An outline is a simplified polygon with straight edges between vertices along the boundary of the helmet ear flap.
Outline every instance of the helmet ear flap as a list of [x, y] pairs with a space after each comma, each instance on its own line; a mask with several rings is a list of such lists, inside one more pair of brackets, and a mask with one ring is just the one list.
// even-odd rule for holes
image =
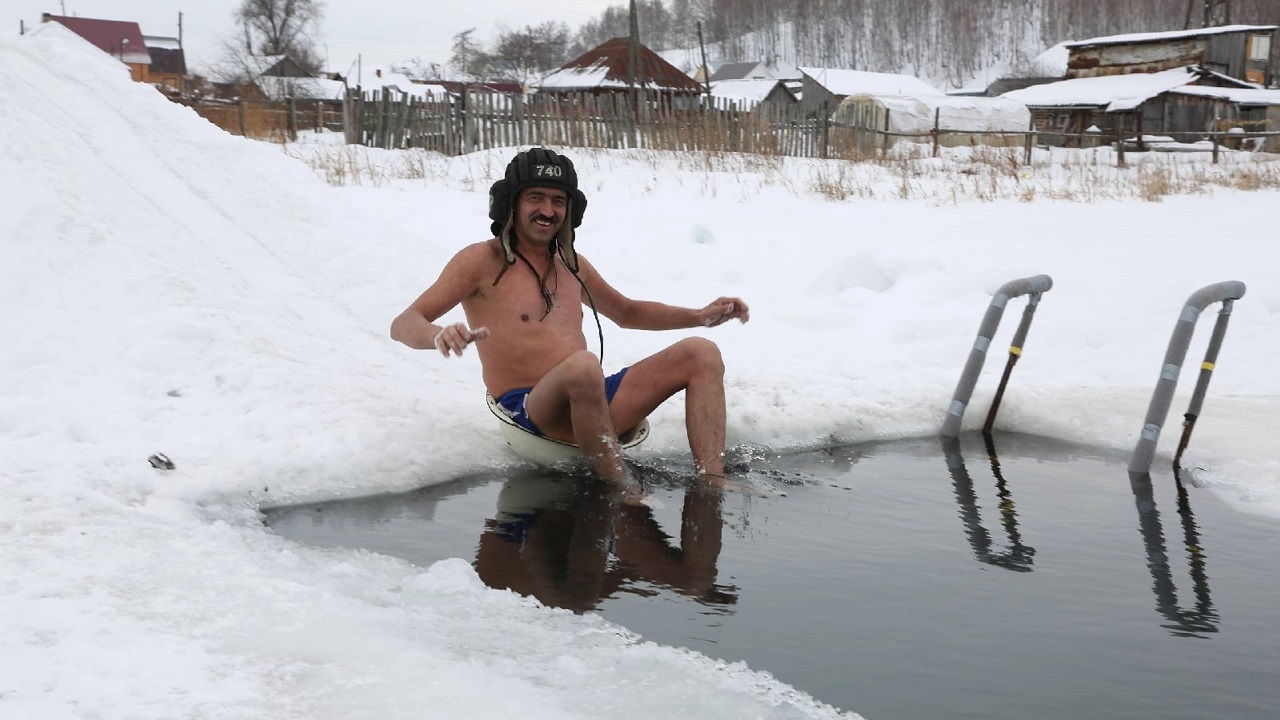
[[582, 223], [587, 204], [587, 200], [584, 193], [575, 188], [571, 192], [571, 211], [572, 215], [570, 219], [572, 228], [578, 228]]
[[497, 181], [492, 185], [489, 194], [489, 219], [494, 222], [491, 226], [493, 234], [496, 236], [508, 218], [512, 206], [510, 194], [510, 184], [506, 178]]

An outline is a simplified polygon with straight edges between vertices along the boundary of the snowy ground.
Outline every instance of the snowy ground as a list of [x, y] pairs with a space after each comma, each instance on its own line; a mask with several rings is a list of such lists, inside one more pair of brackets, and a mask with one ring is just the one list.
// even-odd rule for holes
[[[0, 277], [0, 570], [0, 716], [32, 718], [324, 718], [485, 717], [517, 711], [528, 717], [833, 717], [839, 713], [754, 670], [651, 644], [593, 616], [579, 617], [483, 587], [463, 559], [423, 568], [369, 553], [301, 547], [272, 535], [260, 524], [259, 506], [400, 490], [443, 481], [480, 465], [513, 464], [484, 405], [475, 356], [449, 361], [390, 342], [388, 321], [422, 290], [456, 249], [487, 236], [486, 195], [512, 149], [450, 159], [423, 155], [409, 172], [403, 156], [354, 152], [365, 181], [335, 188], [295, 156], [325, 157], [326, 145], [288, 149], [231, 137], [127, 78], [124, 68], [53, 24], [0, 44]], [[1280, 517], [1280, 466], [1271, 445], [1280, 427], [1280, 262], [1275, 191], [1231, 190], [1232, 177], [1269, 171], [1243, 154], [1214, 169], [1204, 157], [1162, 156], [1163, 166], [1114, 170], [1105, 154], [1079, 154], [1070, 164], [987, 171], [961, 157], [877, 166], [571, 150], [591, 203], [577, 245], [616, 286], [632, 296], [699, 306], [724, 293], [749, 301], [753, 320], [708, 331], [727, 357], [730, 442], [785, 452], [823, 444], [936, 434], [992, 292], [1008, 280], [1046, 272], [1053, 277], [1003, 405], [999, 427], [1114, 448], [1133, 448], [1175, 322], [1193, 290], [1226, 279], [1246, 282], [1188, 457], [1197, 482], [1215, 488], [1243, 511]], [[1216, 306], [1201, 322], [1155, 462], [1166, 468]], [[624, 332], [606, 325], [605, 365], [613, 370], [685, 334]], [[660, 408], [644, 455], [686, 455], [679, 405]], [[974, 397], [974, 409], [989, 403], [1021, 305], [1013, 301]], [[1144, 202], [1143, 178], [1195, 191]], [[166, 452], [177, 470], [158, 473], [145, 460]]]

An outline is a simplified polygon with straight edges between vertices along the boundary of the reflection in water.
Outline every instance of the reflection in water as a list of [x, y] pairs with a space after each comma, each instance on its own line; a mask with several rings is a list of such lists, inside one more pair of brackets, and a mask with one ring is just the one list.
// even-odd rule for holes
[[497, 510], [481, 537], [474, 565], [479, 577], [489, 586], [533, 596], [545, 604], [581, 612], [594, 609], [600, 601], [621, 592], [646, 595], [657, 594], [643, 586], [656, 585], [688, 596], [700, 603], [724, 611], [737, 600], [736, 588], [715, 583], [723, 528], [721, 491], [698, 485], [686, 491], [678, 546], [662, 529], [647, 506], [621, 504], [618, 492], [593, 479], [558, 476], [526, 476], [508, 480], [499, 494]]
[[1144, 474], [1131, 476], [1130, 481], [1138, 513], [1139, 527], [1146, 548], [1148, 568], [1152, 577], [1157, 611], [1170, 622], [1161, 625], [1176, 636], [1202, 637], [1218, 631], [1219, 617], [1211, 600], [1204, 552], [1200, 543], [1198, 530], [1185, 488], [1175, 470], [1178, 504], [1188, 561], [1188, 569], [1196, 599], [1194, 610], [1185, 610], [1180, 607], [1174, 582], [1160, 516], [1155, 503], [1150, 475]]
[[1031, 572], [1036, 549], [1023, 544], [1018, 525], [1016, 508], [1000, 467], [993, 442], [990, 436], [985, 436], [987, 451], [997, 486], [998, 506], [1005, 535], [1008, 539], [1009, 549], [1003, 552], [992, 552], [992, 534], [983, 526], [973, 481], [965, 465], [958, 438], [944, 436], [942, 443], [947, 465], [952, 478], [954, 493], [969, 542], [976, 557], [980, 562], [1018, 572]]

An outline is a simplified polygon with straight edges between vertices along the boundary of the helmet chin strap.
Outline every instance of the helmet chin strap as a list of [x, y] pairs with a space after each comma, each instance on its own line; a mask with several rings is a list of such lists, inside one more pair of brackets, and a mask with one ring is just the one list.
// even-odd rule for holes
[[578, 272], [579, 268], [578, 258], [573, 246], [574, 232], [571, 226], [572, 208], [572, 199], [566, 207], [566, 218], [561, 229], [548, 245], [548, 252], [552, 260], [544, 274], [540, 276], [532, 264], [516, 246], [514, 221], [515, 211], [513, 206], [499, 236], [504, 253], [505, 263], [495, 278], [491, 286], [496, 286], [506, 272], [518, 259], [523, 261], [537, 280], [546, 308], [542, 319], [548, 316], [554, 306], [553, 296], [547, 288], [547, 281], [554, 269], [557, 256], [578, 282], [587, 298], [596, 324], [600, 346], [599, 360], [603, 366], [604, 350], [604, 339], [601, 321], [593, 297]]

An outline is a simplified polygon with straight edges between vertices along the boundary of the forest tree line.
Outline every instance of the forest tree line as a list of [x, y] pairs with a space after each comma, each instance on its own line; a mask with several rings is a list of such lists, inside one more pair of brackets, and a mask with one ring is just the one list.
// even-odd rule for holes
[[[724, 62], [773, 61], [797, 65], [908, 73], [960, 85], [982, 70], [998, 63], [1030, 74], [1033, 57], [1058, 42], [1122, 33], [1162, 31], [1226, 24], [1280, 24], [1280, 0], [636, 0], [641, 43], [658, 51], [686, 50], [686, 71], [699, 64], [699, 23], [712, 70]], [[479, 78], [530, 81], [610, 38], [628, 35], [629, 7], [622, 1], [574, 30], [559, 22], [502, 31], [487, 50], [467, 30], [456, 38], [449, 70]]]

